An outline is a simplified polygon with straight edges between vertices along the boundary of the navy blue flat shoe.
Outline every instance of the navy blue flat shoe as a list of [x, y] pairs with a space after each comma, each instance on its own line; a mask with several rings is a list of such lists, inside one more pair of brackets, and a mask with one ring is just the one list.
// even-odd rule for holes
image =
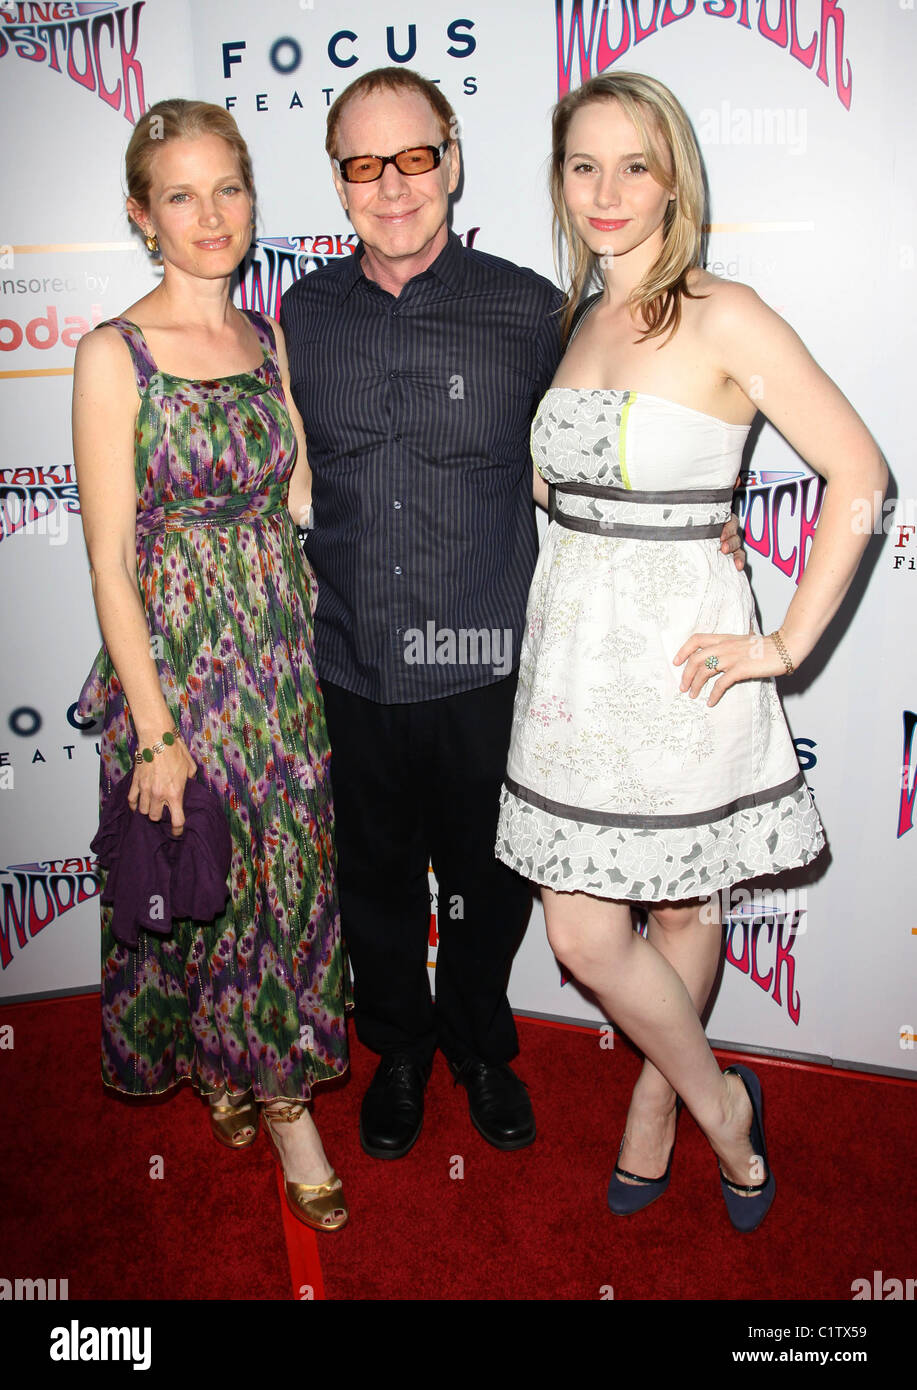
[[761, 1086], [756, 1074], [743, 1065], [737, 1064], [726, 1069], [725, 1074], [733, 1073], [741, 1078], [751, 1103], [753, 1114], [749, 1137], [755, 1156], [762, 1160], [767, 1171], [767, 1178], [759, 1184], [743, 1185], [728, 1180], [719, 1166], [722, 1193], [729, 1217], [734, 1227], [741, 1232], [751, 1232], [759, 1226], [769, 1210], [775, 1196], [775, 1180], [768, 1164], [763, 1126], [763, 1103]]
[[[650, 1179], [623, 1170], [616, 1164], [608, 1186], [607, 1199], [609, 1208], [614, 1215], [633, 1214], [644, 1209], [664, 1194], [669, 1184], [675, 1144], [674, 1138], [666, 1169], [659, 1179]], [[676, 1138], [678, 1113], [681, 1107], [681, 1101], [679, 1097], [676, 1101]], [[623, 1148], [624, 1138], [622, 1138], [618, 1156]], [[622, 1182], [621, 1178], [629, 1178], [632, 1182]]]

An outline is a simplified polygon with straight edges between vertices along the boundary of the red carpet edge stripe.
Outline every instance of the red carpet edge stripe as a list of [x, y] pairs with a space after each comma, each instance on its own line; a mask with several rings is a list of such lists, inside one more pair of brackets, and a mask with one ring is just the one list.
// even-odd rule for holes
[[287, 1205], [282, 1171], [278, 1163], [276, 1170], [278, 1192], [294, 1300], [301, 1301], [306, 1299], [325, 1300], [324, 1284], [316, 1234], [293, 1216]]

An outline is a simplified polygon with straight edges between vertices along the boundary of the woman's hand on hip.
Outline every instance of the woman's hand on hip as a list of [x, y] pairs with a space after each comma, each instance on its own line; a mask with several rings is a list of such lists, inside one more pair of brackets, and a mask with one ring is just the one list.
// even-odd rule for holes
[[746, 635], [693, 633], [674, 656], [673, 665], [684, 665], [680, 690], [697, 699], [707, 681], [714, 681], [707, 703], [711, 707], [717, 704], [726, 690], [739, 681], [772, 677], [785, 674], [786, 666], [771, 635], [751, 634]]

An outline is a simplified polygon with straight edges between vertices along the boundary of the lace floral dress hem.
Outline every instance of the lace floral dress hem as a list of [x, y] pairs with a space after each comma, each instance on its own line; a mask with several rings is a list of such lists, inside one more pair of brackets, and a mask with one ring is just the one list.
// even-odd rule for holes
[[661, 830], [597, 826], [587, 821], [559, 816], [529, 802], [504, 787], [501, 797], [500, 832], [497, 847], [498, 857], [527, 879], [558, 892], [582, 892], [614, 900], [677, 902], [714, 893], [731, 885], [810, 863], [824, 848], [824, 838], [808, 790], [802, 787], [766, 805], [744, 808], [705, 826]]

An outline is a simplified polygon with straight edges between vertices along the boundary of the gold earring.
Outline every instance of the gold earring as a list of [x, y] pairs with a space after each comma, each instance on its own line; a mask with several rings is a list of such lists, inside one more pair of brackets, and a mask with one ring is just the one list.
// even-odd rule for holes
[[159, 250], [159, 246], [158, 239], [155, 233], [148, 232], [145, 236], [145, 242], [148, 252], [152, 255], [156, 254]]

